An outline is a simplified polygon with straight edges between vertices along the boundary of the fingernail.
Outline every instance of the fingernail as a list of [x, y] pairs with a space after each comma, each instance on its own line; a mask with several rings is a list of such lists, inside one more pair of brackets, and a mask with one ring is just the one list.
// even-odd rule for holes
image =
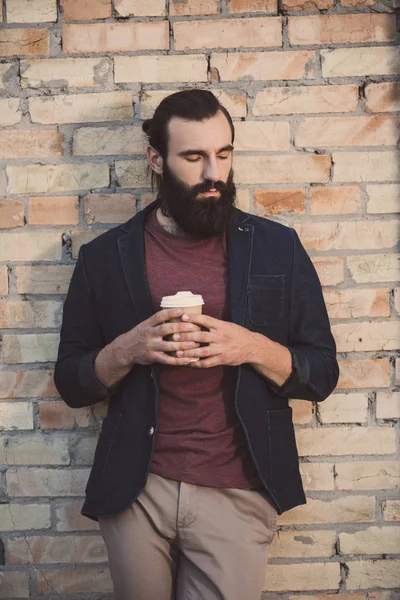
[[188, 316], [185, 312], [182, 316], [182, 320], [188, 320], [189, 318], [189, 314]]

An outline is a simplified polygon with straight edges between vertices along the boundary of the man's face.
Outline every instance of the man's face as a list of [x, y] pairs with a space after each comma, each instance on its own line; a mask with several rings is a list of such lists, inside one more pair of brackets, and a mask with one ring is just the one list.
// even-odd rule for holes
[[164, 213], [173, 218], [181, 229], [195, 237], [204, 238], [222, 234], [229, 224], [233, 211], [236, 192], [233, 181], [232, 164], [232, 139], [230, 126], [224, 114], [220, 112], [205, 121], [187, 121], [174, 117], [169, 124], [168, 156], [163, 165], [162, 183], [160, 187], [161, 207]]

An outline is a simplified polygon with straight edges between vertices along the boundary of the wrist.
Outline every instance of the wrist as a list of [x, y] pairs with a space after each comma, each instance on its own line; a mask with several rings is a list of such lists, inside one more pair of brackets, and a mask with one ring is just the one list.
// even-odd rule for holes
[[124, 369], [128, 369], [132, 368], [136, 361], [132, 353], [131, 347], [129, 349], [127, 334], [122, 334], [112, 342], [109, 346], [109, 352], [116, 364], [117, 368]]

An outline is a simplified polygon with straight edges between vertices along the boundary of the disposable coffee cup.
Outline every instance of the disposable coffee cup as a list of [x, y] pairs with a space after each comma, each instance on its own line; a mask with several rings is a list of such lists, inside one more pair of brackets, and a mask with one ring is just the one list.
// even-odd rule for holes
[[[201, 295], [196, 295], [189, 291], [180, 291], [174, 295], [168, 296], [164, 296], [161, 301], [161, 309], [182, 308], [187, 313], [201, 314], [204, 301]], [[181, 317], [180, 317], [170, 319], [170, 322], [181, 322]], [[172, 334], [163, 338], [169, 341], [172, 341]], [[200, 330], [201, 328], [193, 323], [194, 329]], [[192, 358], [191, 362], [199, 361], [199, 358]], [[176, 352], [170, 352], [170, 354], [175, 356]]]

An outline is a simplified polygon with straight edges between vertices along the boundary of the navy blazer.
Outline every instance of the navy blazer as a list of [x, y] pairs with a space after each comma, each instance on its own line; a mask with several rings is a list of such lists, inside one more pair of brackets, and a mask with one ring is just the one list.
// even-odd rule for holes
[[[318, 276], [295, 231], [281, 224], [236, 210], [228, 235], [228, 267], [230, 320], [288, 347], [292, 356], [292, 373], [283, 386], [278, 387], [246, 363], [236, 368], [235, 410], [244, 432], [250, 454], [258, 472], [263, 491], [279, 513], [305, 502], [300, 472], [289, 398], [322, 401], [334, 390], [339, 374], [335, 347]], [[135, 365], [126, 377], [110, 391], [94, 375], [94, 362], [99, 350], [152, 315], [152, 304], [146, 277], [144, 247], [144, 220], [154, 205], [150, 205], [125, 224], [114, 228], [82, 247], [71, 281], [64, 309], [58, 358], [55, 368], [55, 382], [61, 396], [70, 407], [85, 407], [109, 398], [108, 413], [103, 422], [87, 487], [82, 513], [91, 518], [116, 514], [126, 509], [144, 488], [149, 471], [158, 423], [158, 365]]]

